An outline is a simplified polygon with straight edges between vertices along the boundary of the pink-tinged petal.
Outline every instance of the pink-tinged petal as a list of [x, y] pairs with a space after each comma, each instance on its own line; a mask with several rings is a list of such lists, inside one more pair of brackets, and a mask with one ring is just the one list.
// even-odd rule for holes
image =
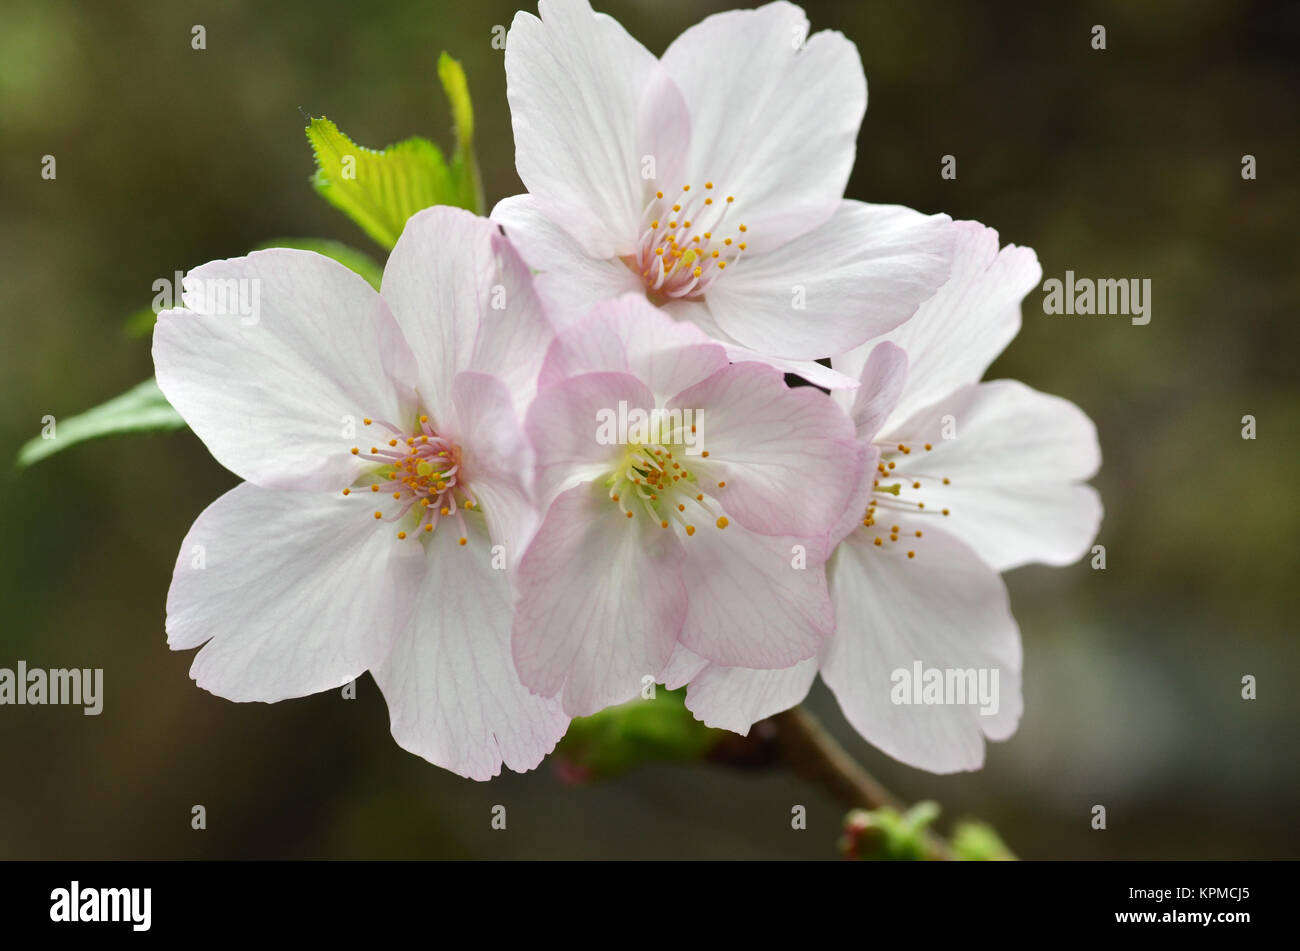
[[898, 401], [906, 384], [908, 368], [908, 355], [897, 345], [886, 342], [875, 346], [861, 371], [859, 388], [854, 392], [838, 391], [831, 393], [838, 404], [846, 409], [854, 423], [858, 440], [867, 444], [873, 440]]
[[536, 393], [542, 363], [556, 331], [529, 266], [506, 237], [497, 232], [492, 235], [492, 245], [495, 255], [494, 282], [490, 290], [488, 307], [483, 311], [479, 331], [468, 370], [490, 373], [502, 381], [510, 392], [517, 412], [522, 416]]
[[553, 502], [518, 569], [518, 597], [513, 632], [513, 657], [523, 683], [542, 696], [560, 695], [564, 711], [572, 716], [590, 715], [609, 705], [625, 702], [639, 694], [646, 677], [658, 683], [676, 644], [686, 610], [686, 592], [680, 569], [682, 551], [674, 535], [643, 517], [625, 518], [601, 486], [585, 484], [568, 489]]
[[648, 199], [650, 191], [676, 191], [686, 182], [692, 130], [689, 108], [680, 89], [663, 66], [657, 63], [641, 99], [638, 129], [638, 151], [641, 156], [640, 174], [645, 183], [644, 191]]
[[834, 614], [826, 587], [823, 555], [818, 542], [808, 539], [757, 534], [734, 522], [725, 528], [705, 523], [681, 543], [685, 556], [682, 571], [690, 603], [680, 636], [681, 643], [696, 654], [723, 666], [780, 669], [812, 656], [834, 628]]
[[708, 660], [695, 654], [679, 642], [675, 647], [661, 675], [661, 681], [668, 690], [676, 690], [685, 685], [710, 665]]
[[274, 249], [200, 266], [185, 276], [186, 308], [162, 311], [154, 331], [153, 356], [160, 389], [220, 463], [244, 479], [266, 487], [317, 490], [338, 489], [356, 480], [364, 463], [350, 455], [365, 416], [403, 420], [415, 407], [401, 397], [402, 382], [391, 378], [388, 369], [411, 358], [378, 294], [361, 277], [329, 258], [304, 250]]
[[577, 484], [601, 477], [611, 471], [624, 451], [624, 447], [616, 443], [602, 441], [602, 414], [617, 412], [621, 400], [630, 408], [649, 408], [655, 406], [653, 394], [640, 380], [626, 373], [591, 373], [569, 378], [541, 391], [528, 412], [524, 430], [534, 451], [537, 469], [536, 490], [540, 505], [546, 506], [561, 492]]
[[753, 724], [797, 705], [805, 699], [818, 672], [818, 662], [815, 656], [784, 669], [764, 670], [711, 665], [689, 682], [685, 704], [694, 715], [708, 726], [747, 735]]
[[747, 253], [705, 292], [711, 313], [721, 328], [741, 343], [785, 358], [807, 360], [837, 355], [900, 326], [948, 279], [953, 238], [948, 215], [925, 215], [905, 207], [842, 201], [831, 218], [811, 232], [769, 253]]
[[710, 16], [675, 39], [661, 59], [684, 95], [693, 122], [689, 170], [695, 182], [712, 181], [723, 195], [735, 195], [734, 222], [747, 224], [754, 250], [775, 248], [825, 222], [841, 198], [856, 154], [856, 138], [866, 108], [867, 86], [856, 47], [838, 33], [820, 32], [808, 38], [808, 23], [802, 9], [781, 1], [750, 11], [731, 11]]
[[862, 474], [839, 519], [826, 534], [820, 537], [823, 559], [828, 558], [830, 554], [841, 541], [864, 522], [865, 514], [874, 494], [874, 482], [876, 466], [880, 458], [880, 451], [878, 447], [859, 444], [859, 456]]
[[[1086, 553], [1098, 531], [1102, 514], [1100, 498], [1090, 486], [1077, 484], [1097, 473], [1101, 456], [1094, 424], [1077, 406], [1066, 400], [1034, 390], [1017, 381], [1001, 380], [967, 386], [915, 414], [881, 441], [909, 445], [911, 454], [893, 456], [902, 488], [898, 497], [903, 503], [923, 502], [931, 518], [942, 517], [943, 528], [962, 539], [1000, 572], [1031, 562], [1059, 565], [1074, 563]], [[932, 444], [933, 451], [917, 451], [917, 445]], [[933, 514], [948, 509], [947, 517]], [[947, 429], [955, 438], [943, 438]], [[910, 488], [919, 480], [921, 489]]]
[[547, 216], [560, 223], [590, 255], [601, 259], [631, 254], [639, 235], [643, 201], [641, 125], [648, 117], [641, 104], [659, 69], [656, 59], [611, 17], [593, 13], [586, 0], [540, 0], [539, 17], [517, 12], [506, 40], [505, 66], [519, 177]]
[[555, 700], [536, 697], [523, 686], [513, 666], [510, 643], [511, 599], [505, 571], [493, 567], [492, 543], [477, 516], [468, 517], [469, 544], [460, 547], [456, 532], [439, 527], [427, 542], [427, 569], [413, 615], [388, 657], [371, 671], [389, 706], [393, 736], [402, 747], [439, 766], [477, 781], [497, 776], [502, 765], [521, 772], [535, 768], [566, 731], [568, 720]]
[[[978, 381], [993, 360], [1017, 334], [1021, 323], [1021, 301], [1041, 280], [1042, 270], [1032, 249], [1010, 245], [998, 251], [998, 232], [973, 221], [958, 221], [949, 226], [955, 238], [950, 279], [905, 323], [884, 337], [908, 352], [910, 367], [907, 387], [887, 425], [891, 427], [960, 387]], [[860, 348], [832, 361], [836, 369], [857, 377], [870, 348]]]
[[522, 555], [539, 519], [533, 500], [533, 454], [507, 388], [498, 378], [482, 373], [462, 372], [453, 380], [452, 391], [456, 439], [462, 450], [462, 470], [465, 482], [484, 516], [493, 542], [502, 546], [505, 568], [512, 569]]
[[618, 257], [599, 258], [589, 255], [568, 232], [545, 215], [534, 196], [520, 195], [504, 199], [492, 210], [492, 219], [503, 226], [507, 236], [530, 266], [537, 271], [534, 280], [546, 296], [550, 315], [558, 327], [566, 326], [587, 315], [596, 303], [630, 292], [644, 293], [644, 286], [639, 276]]
[[[967, 547], [926, 520], [907, 515], [896, 519], [907, 541], [874, 546], [872, 529], [863, 528], [840, 546], [830, 565], [830, 585], [837, 616], [837, 629], [824, 652], [821, 673], [851, 724], [872, 744], [904, 763], [939, 774], [980, 768], [984, 759], [984, 738], [1003, 739], [1013, 734], [1022, 709], [1020, 637], [1001, 578]], [[903, 703], [901, 671], [906, 671], [908, 684], [918, 661], [923, 668], [983, 671], [989, 688], [996, 670], [997, 696], [983, 715], [981, 703]], [[923, 538], [914, 538], [914, 530], [924, 530]], [[905, 548], [917, 553], [908, 559]]]
[[855, 389], [858, 384], [856, 379], [815, 361], [787, 360], [741, 345], [717, 326], [710, 313], [706, 301], [678, 301], [663, 305], [661, 309], [678, 321], [692, 323], [701, 328], [709, 338], [722, 344], [731, 363], [759, 362], [779, 370], [783, 373], [796, 375], [818, 387], [834, 391]]
[[541, 375], [541, 386], [545, 387], [570, 376], [595, 372], [624, 372], [632, 374], [647, 385], [660, 403], [729, 364], [725, 349], [709, 340], [702, 330], [691, 324], [677, 322], [647, 302], [642, 295], [629, 294], [597, 305], [584, 319], [560, 331], [547, 354]]
[[190, 674], [200, 687], [230, 700], [271, 702], [340, 687], [381, 661], [408, 619], [424, 570], [423, 553], [417, 541], [399, 541], [393, 522], [374, 520], [371, 500], [331, 493], [282, 492], [245, 483], [225, 494], [201, 513], [182, 543], [168, 596], [166, 629], [170, 648], [180, 650], [207, 643], [195, 658]]
[[529, 268], [502, 236], [496, 223], [458, 208], [437, 205], [410, 217], [387, 262], [381, 292], [419, 360], [419, 388], [424, 407], [438, 427], [451, 406], [451, 383], [459, 371], [474, 370], [495, 374], [508, 385], [520, 408], [531, 398], [540, 366], [553, 332], [534, 288]]
[[785, 360], [760, 354], [747, 348], [736, 346], [727, 346], [727, 355], [732, 362], [758, 362], [774, 368], [784, 374], [792, 374], [818, 387], [833, 391], [851, 391], [857, 384], [853, 379], [815, 361], [799, 361]]
[[837, 522], [861, 474], [861, 460], [851, 421], [828, 396], [811, 387], [788, 388], [780, 372], [759, 363], [742, 363], [729, 366], [676, 396], [670, 406], [696, 411], [700, 456], [690, 456], [690, 466], [727, 514], [756, 532], [804, 537], [820, 535]]

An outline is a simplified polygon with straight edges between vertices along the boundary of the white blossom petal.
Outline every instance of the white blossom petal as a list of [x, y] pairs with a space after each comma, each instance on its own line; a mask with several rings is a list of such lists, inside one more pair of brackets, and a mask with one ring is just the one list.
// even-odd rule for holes
[[195, 659], [190, 673], [200, 687], [231, 700], [271, 702], [340, 687], [381, 661], [408, 620], [424, 570], [423, 551], [415, 540], [400, 541], [392, 522], [374, 519], [372, 502], [359, 496], [267, 490], [246, 482], [220, 497], [198, 517], [182, 544], [167, 601], [168, 645], [179, 651], [206, 643]]

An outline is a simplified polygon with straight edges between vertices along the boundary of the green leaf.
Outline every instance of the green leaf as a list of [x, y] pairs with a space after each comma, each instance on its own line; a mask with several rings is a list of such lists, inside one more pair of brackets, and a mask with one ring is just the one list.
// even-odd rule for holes
[[457, 141], [457, 148], [452, 160], [452, 174], [459, 187], [459, 205], [470, 209], [480, 214], [484, 213], [485, 203], [479, 170], [473, 147], [474, 133], [474, 115], [467, 81], [461, 64], [444, 51], [440, 55], [438, 63], [438, 73], [451, 108]]
[[443, 51], [440, 55], [438, 63], [438, 74], [451, 107], [458, 148], [464, 150], [472, 147], [474, 131], [473, 110], [466, 77], [461, 64]]
[[150, 378], [123, 394], [86, 412], [67, 419], [53, 421], [52, 439], [41, 435], [26, 443], [20, 451], [17, 460], [18, 467], [25, 467], [57, 452], [82, 442], [110, 434], [180, 429], [185, 427], [185, 422], [162, 394], [154, 379]]
[[281, 238], [258, 246], [255, 250], [264, 250], [276, 248], [287, 248], [313, 251], [335, 260], [366, 279], [378, 291], [382, 278], [383, 267], [369, 255], [341, 242], [326, 239], [308, 238]]
[[480, 176], [473, 149], [474, 116], [466, 78], [461, 65], [444, 52], [438, 60], [438, 74], [451, 108], [457, 143], [450, 162], [433, 142], [418, 136], [377, 151], [357, 145], [326, 118], [313, 118], [305, 131], [318, 163], [312, 184], [325, 199], [340, 209], [386, 250], [391, 250], [408, 219], [413, 213], [434, 205], [453, 205], [481, 215], [484, 205]]
[[409, 217], [425, 207], [449, 202], [456, 194], [449, 169], [439, 148], [427, 139], [411, 138], [378, 152], [355, 144], [326, 118], [313, 118], [306, 131], [319, 165], [312, 182], [319, 194], [353, 220], [373, 239], [386, 249], [391, 250]]
[[669, 692], [658, 689], [654, 700], [639, 699], [603, 710], [591, 716], [574, 719], [556, 752], [570, 778], [579, 781], [607, 778], [647, 762], [684, 762], [700, 760], [724, 734], [705, 726], [685, 708], [683, 690]]

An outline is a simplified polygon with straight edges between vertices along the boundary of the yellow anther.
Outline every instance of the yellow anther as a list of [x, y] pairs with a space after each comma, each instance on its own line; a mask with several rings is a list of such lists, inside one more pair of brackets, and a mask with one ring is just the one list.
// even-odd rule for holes
[[724, 529], [728, 527], [729, 523], [728, 519], [724, 516], [720, 516], [717, 520], [716, 524], [719, 529]]

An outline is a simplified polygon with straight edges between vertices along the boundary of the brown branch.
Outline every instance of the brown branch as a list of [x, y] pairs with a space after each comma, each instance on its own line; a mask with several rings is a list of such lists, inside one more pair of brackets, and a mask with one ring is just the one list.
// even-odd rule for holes
[[[875, 779], [829, 734], [817, 718], [803, 707], [795, 707], [773, 717], [771, 721], [776, 727], [775, 741], [782, 761], [798, 775], [823, 787], [847, 807], [873, 810], [888, 807], [903, 812], [905, 804]], [[933, 859], [953, 859], [952, 849], [948, 842], [936, 833], [926, 829], [926, 845]]]

